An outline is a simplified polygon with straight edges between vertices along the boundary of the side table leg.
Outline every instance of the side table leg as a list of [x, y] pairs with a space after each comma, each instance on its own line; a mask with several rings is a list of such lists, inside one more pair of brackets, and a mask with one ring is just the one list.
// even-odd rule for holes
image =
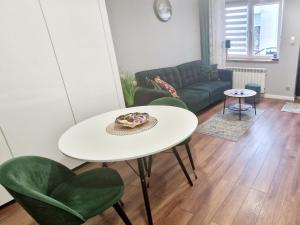
[[226, 98], [227, 98], [225, 94], [224, 102], [223, 111], [223, 116], [225, 114], [226, 104]]
[[256, 98], [254, 94], [254, 104], [255, 116], [256, 114]]
[[153, 225], [152, 215], [150, 205], [148, 194], [147, 186], [145, 176], [145, 171], [143, 163], [143, 159], [142, 158], [138, 158], [140, 159], [137, 159], [138, 165], [141, 184], [144, 198], [144, 202], [147, 215], [148, 223], [148, 225]]
[[239, 120], [241, 120], [241, 116], [242, 110], [241, 105], [242, 107], [241, 102], [241, 98], [239, 98]]

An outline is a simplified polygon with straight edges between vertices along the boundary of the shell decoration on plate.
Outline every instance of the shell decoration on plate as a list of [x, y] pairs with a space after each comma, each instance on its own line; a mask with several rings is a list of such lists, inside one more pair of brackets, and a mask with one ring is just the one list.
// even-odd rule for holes
[[133, 128], [141, 125], [147, 122], [149, 118], [149, 114], [147, 113], [133, 112], [135, 113], [130, 113], [123, 115], [120, 116], [116, 118], [115, 123], [124, 127]]

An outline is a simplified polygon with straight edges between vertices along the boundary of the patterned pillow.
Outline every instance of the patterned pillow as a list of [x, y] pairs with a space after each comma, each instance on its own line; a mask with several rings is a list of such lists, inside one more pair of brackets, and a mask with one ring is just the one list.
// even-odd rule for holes
[[146, 77], [146, 81], [148, 86], [150, 87], [150, 85], [153, 89], [158, 90], [162, 90], [162, 89], [154, 80], [149, 78], [150, 77]]
[[161, 80], [159, 76], [156, 76], [154, 79], [155, 83], [157, 83], [160, 87], [162, 89], [167, 91], [174, 97], [179, 98], [179, 96], [178, 96], [175, 88], [166, 82], [165, 81]]

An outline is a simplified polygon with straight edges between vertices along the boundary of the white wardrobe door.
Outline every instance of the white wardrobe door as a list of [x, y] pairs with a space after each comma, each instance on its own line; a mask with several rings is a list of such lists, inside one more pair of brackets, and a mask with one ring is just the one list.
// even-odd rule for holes
[[101, 10], [99, 0], [41, 0], [42, 6], [59, 62], [69, 95], [72, 107], [77, 121], [80, 121], [94, 115], [116, 109], [124, 106], [123, 98], [120, 95], [121, 86], [113, 50], [110, 45], [112, 45], [110, 33], [107, 29], [108, 19], [103, 8], [103, 0], [101, 4]]
[[[12, 158], [10, 151], [3, 135], [1, 131], [1, 126], [0, 129], [0, 164], [1, 164], [6, 161]], [[9, 193], [0, 185], [0, 205], [2, 205], [8, 202], [13, 199]]]
[[72, 115], [71, 110], [55, 58], [55, 57], [39, 5], [38, 0], [0, 0], [0, 13], [1, 17], [0, 24], [1, 31], [0, 42], [0, 124], [11, 147], [14, 156], [27, 155], [36, 155], [48, 157], [59, 161], [70, 167], [78, 166], [81, 162], [66, 157], [58, 150], [57, 143], [60, 135], [68, 128], [75, 124]]

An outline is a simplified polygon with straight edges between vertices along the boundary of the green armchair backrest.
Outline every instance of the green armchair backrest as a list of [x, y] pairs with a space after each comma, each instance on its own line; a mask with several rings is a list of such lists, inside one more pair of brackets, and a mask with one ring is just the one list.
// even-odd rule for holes
[[160, 105], [173, 106], [185, 109], [188, 109], [187, 105], [181, 100], [177, 98], [171, 97], [162, 97], [164, 98], [160, 98], [153, 101], [148, 104], [151, 105]]
[[4, 163], [0, 166], [0, 182], [8, 191], [22, 206], [26, 211], [30, 213], [39, 224], [44, 225], [78, 225], [84, 223], [85, 219], [78, 213], [64, 204], [49, 196], [51, 195], [52, 190], [60, 184], [71, 177], [76, 175], [66, 167], [52, 160], [35, 156], [25, 156], [23, 157], [18, 157], [10, 160]]

